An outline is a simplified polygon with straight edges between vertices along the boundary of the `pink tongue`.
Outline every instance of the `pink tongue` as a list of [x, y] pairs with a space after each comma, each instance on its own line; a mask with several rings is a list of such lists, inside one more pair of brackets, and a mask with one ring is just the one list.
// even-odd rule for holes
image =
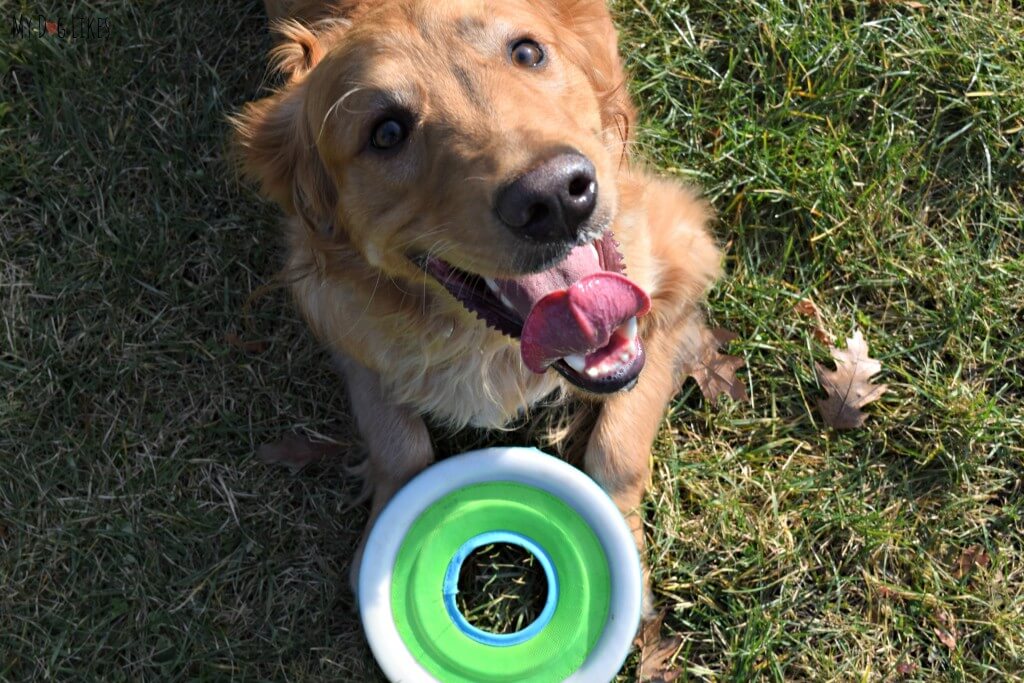
[[513, 280], [499, 280], [497, 284], [502, 294], [525, 319], [521, 340], [521, 351], [524, 362], [533, 372], [544, 373], [550, 364], [567, 355], [590, 353], [608, 344], [613, 331], [631, 318], [642, 316], [650, 309], [650, 299], [642, 289], [621, 274], [601, 269], [596, 249], [591, 245], [574, 248], [561, 263], [545, 271]]

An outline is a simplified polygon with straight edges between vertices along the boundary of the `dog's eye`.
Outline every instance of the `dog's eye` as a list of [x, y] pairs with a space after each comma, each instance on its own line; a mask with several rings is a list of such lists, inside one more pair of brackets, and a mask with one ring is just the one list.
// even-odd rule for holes
[[536, 67], [542, 64], [546, 58], [543, 50], [538, 43], [529, 39], [521, 39], [512, 44], [511, 51], [511, 58], [514, 64], [521, 67], [530, 68]]
[[405, 140], [408, 134], [406, 126], [400, 122], [394, 119], [388, 119], [379, 123], [374, 130], [371, 139], [371, 143], [374, 148], [381, 150], [388, 150], [393, 148]]

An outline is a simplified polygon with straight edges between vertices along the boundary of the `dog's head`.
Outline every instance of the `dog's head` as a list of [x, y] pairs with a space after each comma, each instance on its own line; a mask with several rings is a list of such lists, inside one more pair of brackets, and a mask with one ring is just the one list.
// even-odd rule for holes
[[602, 0], [343, 0], [332, 5], [333, 16], [305, 25], [290, 21], [279, 25], [284, 40], [275, 53], [288, 82], [278, 94], [249, 105], [235, 122], [246, 171], [261, 181], [263, 190], [308, 227], [354, 247], [366, 261], [395, 279], [422, 279], [425, 271], [437, 288], [500, 331], [521, 339], [524, 362], [536, 372], [553, 367], [578, 386], [605, 393], [632, 384], [643, 365], [643, 350], [636, 336], [636, 318], [649, 308], [648, 296], [622, 274], [623, 266], [610, 228], [617, 213], [616, 179], [634, 117], [625, 90], [613, 27]]

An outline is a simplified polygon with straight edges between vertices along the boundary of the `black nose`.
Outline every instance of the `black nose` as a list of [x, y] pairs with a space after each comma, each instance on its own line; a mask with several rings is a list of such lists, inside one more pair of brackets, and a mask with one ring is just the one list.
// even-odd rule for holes
[[559, 153], [516, 179], [497, 194], [496, 211], [501, 220], [516, 234], [531, 240], [548, 243], [575, 240], [579, 235], [580, 227], [592, 214], [596, 204], [598, 191], [595, 168], [588, 158], [577, 152]]

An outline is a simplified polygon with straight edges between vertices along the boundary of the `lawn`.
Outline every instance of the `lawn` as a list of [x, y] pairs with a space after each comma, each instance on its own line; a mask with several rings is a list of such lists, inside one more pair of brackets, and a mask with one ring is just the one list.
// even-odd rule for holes
[[[684, 384], [655, 445], [647, 550], [668, 633], [684, 637], [674, 661], [686, 680], [1007, 680], [1024, 674], [1024, 12], [1018, 0], [623, 0], [615, 3], [642, 121], [637, 151], [666, 172], [703, 186], [721, 216], [715, 230], [727, 253], [727, 274], [707, 304], [711, 320], [739, 334], [729, 351], [744, 358], [749, 401], [708, 404], [692, 381]], [[271, 45], [260, 3], [95, 2], [0, 4], [0, 624], [0, 680], [380, 680], [347, 591], [347, 567], [366, 516], [351, 469], [361, 454], [339, 383], [273, 278], [280, 261], [276, 211], [236, 178], [226, 157], [229, 115], [268, 86], [265, 54]], [[829, 355], [793, 307], [805, 297], [817, 302], [829, 330], [842, 340], [861, 329], [890, 386], [861, 429], [840, 433], [825, 427], [815, 406], [822, 393], [813, 369]], [[255, 462], [254, 448], [290, 433], [332, 438], [348, 453], [293, 475]], [[17, 14], [36, 19], [108, 18], [105, 35], [10, 35]], [[634, 680], [635, 656], [620, 679]]]

